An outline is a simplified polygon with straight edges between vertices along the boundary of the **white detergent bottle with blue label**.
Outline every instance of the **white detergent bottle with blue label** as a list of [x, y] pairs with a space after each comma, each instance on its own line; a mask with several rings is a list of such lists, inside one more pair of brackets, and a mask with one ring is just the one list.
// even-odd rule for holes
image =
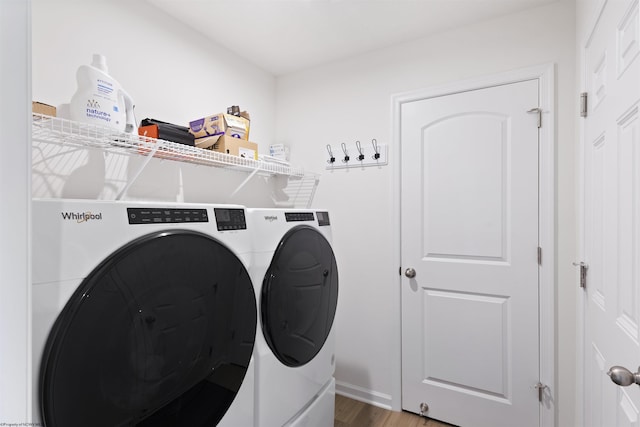
[[92, 63], [88, 65], [83, 65], [78, 68], [76, 76], [78, 88], [71, 100], [69, 109], [70, 119], [79, 122], [107, 127], [120, 132], [133, 132], [136, 128], [133, 100], [122, 88], [118, 82], [109, 75], [105, 57], [94, 53]]

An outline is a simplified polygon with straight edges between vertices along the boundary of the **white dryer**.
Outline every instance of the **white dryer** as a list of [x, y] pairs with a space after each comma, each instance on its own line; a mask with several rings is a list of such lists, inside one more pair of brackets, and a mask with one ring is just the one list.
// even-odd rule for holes
[[255, 293], [248, 272], [251, 253], [244, 208], [240, 206], [126, 202], [105, 202], [82, 200], [34, 200], [32, 207], [33, 252], [32, 265], [32, 299], [34, 422], [43, 422], [47, 427], [102, 426], [248, 426], [252, 424], [254, 400], [253, 352], [257, 320]]
[[333, 376], [335, 369], [333, 322], [337, 306], [338, 292], [338, 274], [336, 260], [331, 245], [331, 230], [328, 213], [324, 211], [284, 209], [247, 209], [248, 224], [253, 240], [253, 254], [250, 272], [258, 300], [259, 323], [254, 354], [256, 368], [255, 427], [297, 426], [314, 427], [334, 426], [335, 382]]

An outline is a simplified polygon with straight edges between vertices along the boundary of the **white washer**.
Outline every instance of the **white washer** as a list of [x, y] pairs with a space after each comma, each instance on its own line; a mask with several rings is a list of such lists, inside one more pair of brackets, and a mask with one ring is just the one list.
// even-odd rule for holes
[[34, 200], [32, 210], [33, 250], [32, 275], [34, 422], [42, 422], [49, 427], [98, 426], [201, 426], [222, 425], [232, 427], [252, 425], [254, 401], [253, 351], [257, 320], [255, 293], [248, 273], [251, 243], [243, 206], [67, 200]]
[[259, 316], [254, 355], [256, 367], [255, 427], [301, 426], [328, 427], [334, 425], [335, 370], [333, 322], [337, 305], [338, 291], [338, 276], [336, 260], [331, 245], [331, 230], [328, 212], [306, 209], [247, 209], [248, 224], [253, 240], [253, 254], [250, 272], [256, 293]]

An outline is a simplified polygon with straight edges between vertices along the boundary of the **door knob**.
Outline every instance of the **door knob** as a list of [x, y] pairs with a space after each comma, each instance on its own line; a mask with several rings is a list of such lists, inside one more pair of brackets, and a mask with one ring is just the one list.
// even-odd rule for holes
[[405, 272], [405, 276], [409, 278], [414, 278], [416, 275], [416, 271], [412, 268], [407, 268]]
[[612, 366], [607, 373], [607, 374], [611, 379], [614, 383], [620, 386], [628, 386], [634, 383], [640, 385], [640, 372], [633, 373], [627, 369], [623, 367], [619, 366]]

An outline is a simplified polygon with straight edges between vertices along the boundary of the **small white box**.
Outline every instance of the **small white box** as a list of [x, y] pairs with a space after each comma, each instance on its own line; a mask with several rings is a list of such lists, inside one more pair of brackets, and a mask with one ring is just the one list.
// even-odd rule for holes
[[288, 161], [289, 159], [289, 148], [287, 145], [283, 144], [273, 144], [275, 145], [270, 145], [269, 150], [270, 156], [281, 160]]

